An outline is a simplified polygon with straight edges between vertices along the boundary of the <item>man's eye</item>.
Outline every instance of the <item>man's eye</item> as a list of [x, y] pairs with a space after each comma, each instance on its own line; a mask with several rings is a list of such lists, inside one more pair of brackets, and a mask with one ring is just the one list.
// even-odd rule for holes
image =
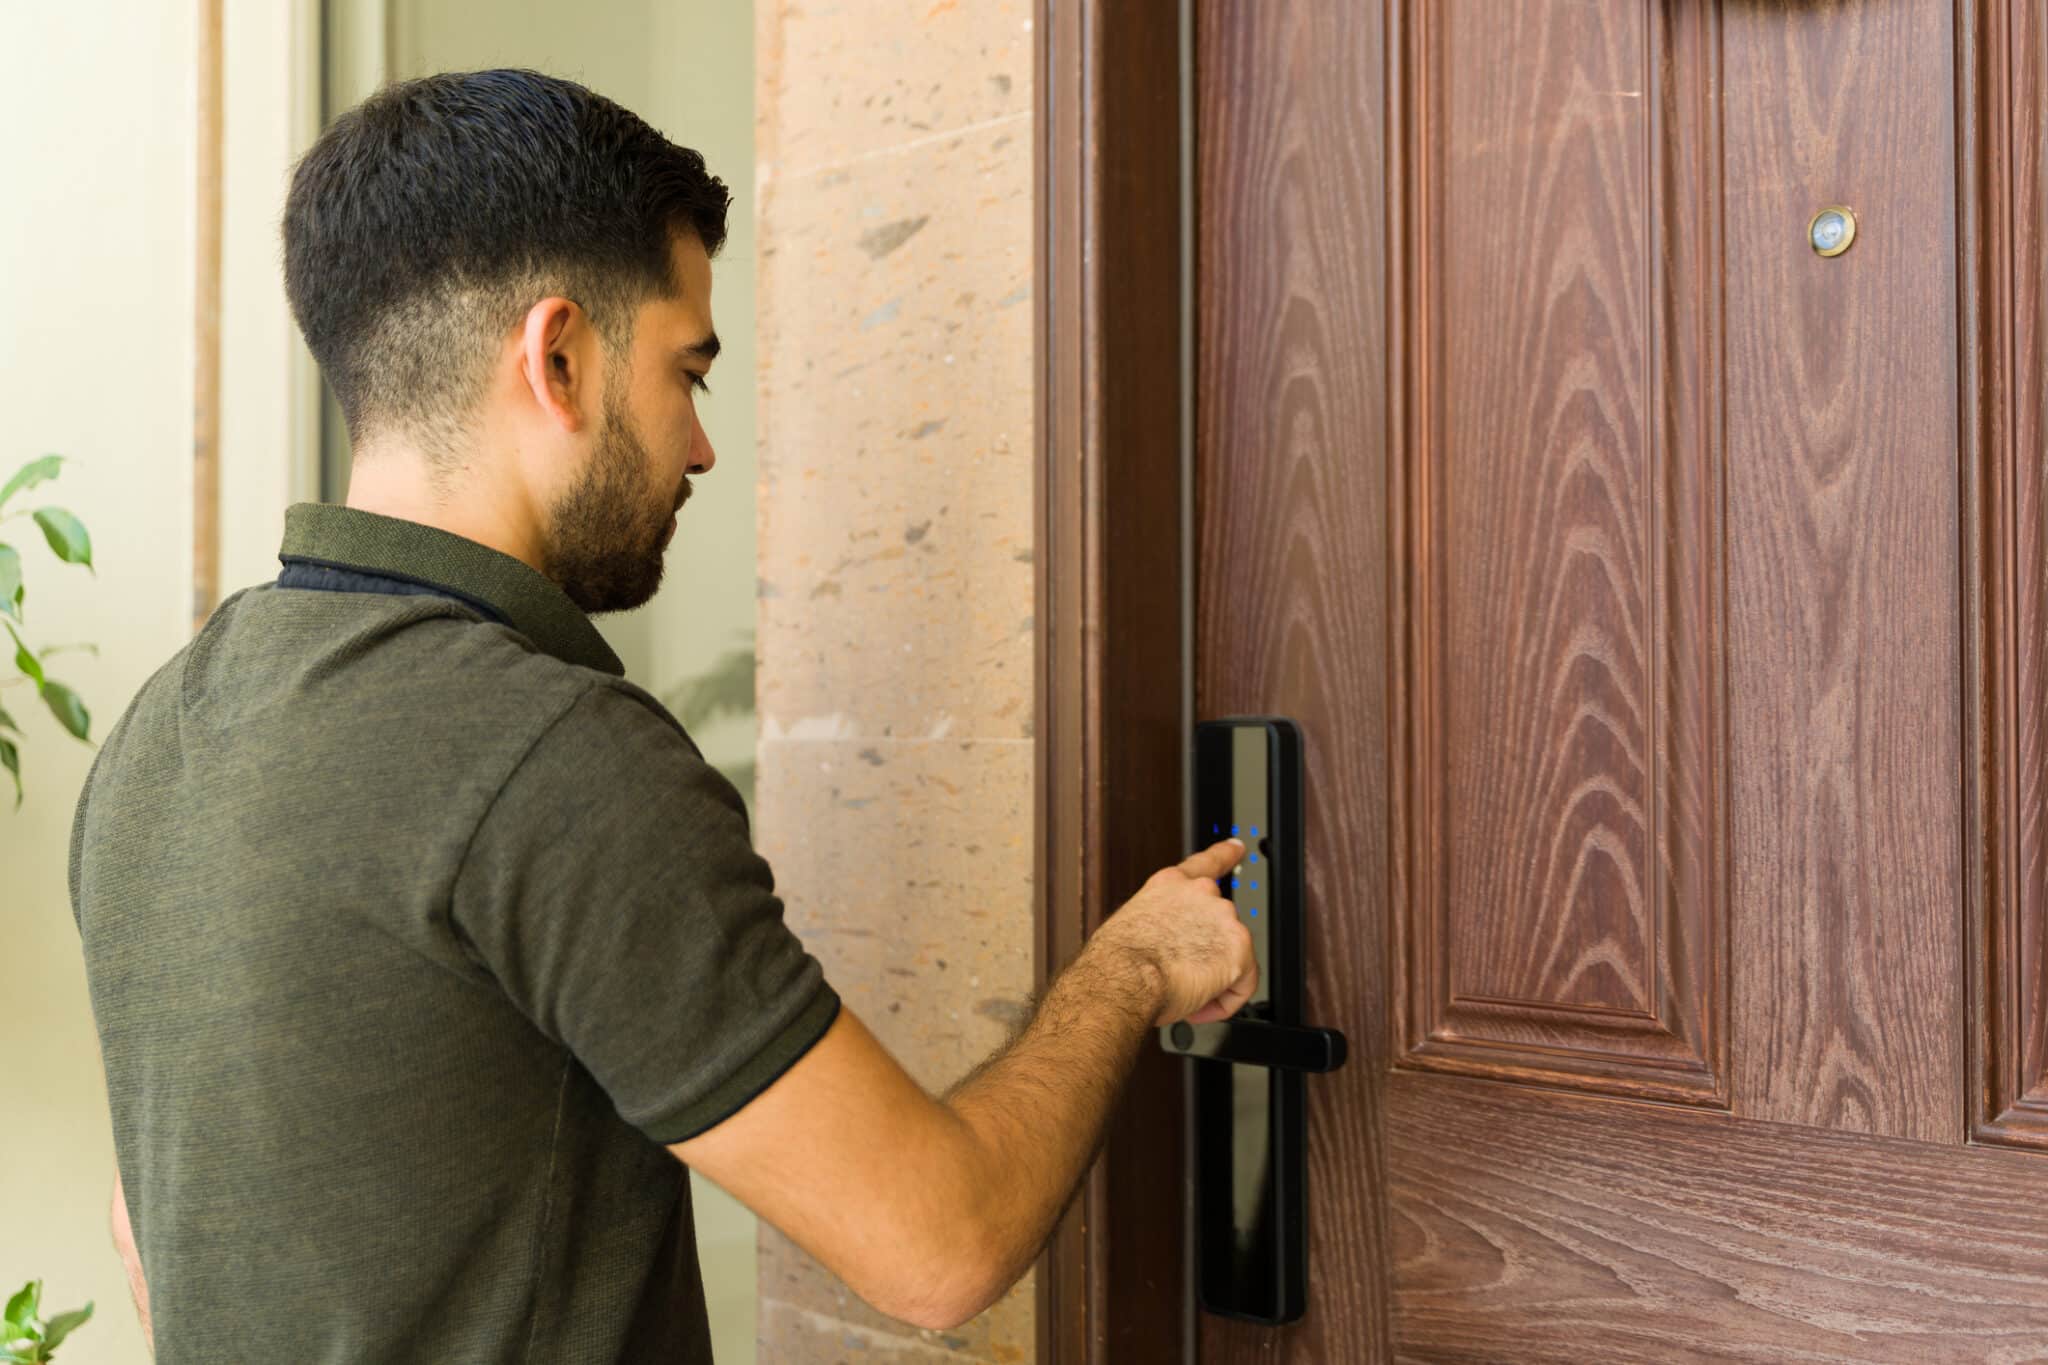
[[691, 386], [694, 390], [707, 394], [711, 392], [705, 376], [691, 372], [689, 376]]

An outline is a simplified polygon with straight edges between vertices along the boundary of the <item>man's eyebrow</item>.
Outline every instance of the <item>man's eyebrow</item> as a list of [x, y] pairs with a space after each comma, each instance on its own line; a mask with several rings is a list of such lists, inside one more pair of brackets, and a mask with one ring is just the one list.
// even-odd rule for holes
[[680, 348], [675, 352], [677, 360], [697, 359], [708, 363], [716, 358], [721, 349], [721, 343], [715, 332], [708, 334], [700, 340]]

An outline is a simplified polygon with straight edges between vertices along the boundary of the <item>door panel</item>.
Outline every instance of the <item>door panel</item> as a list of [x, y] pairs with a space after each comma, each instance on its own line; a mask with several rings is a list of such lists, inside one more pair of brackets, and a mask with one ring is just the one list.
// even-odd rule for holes
[[1396, 72], [1401, 238], [1390, 264], [1408, 330], [1396, 347], [1402, 421], [1391, 458], [1399, 512], [1394, 577], [1394, 924], [1405, 1005], [1398, 1063], [1708, 1104], [1725, 1103], [1724, 916], [1717, 862], [1726, 756], [1721, 742], [1720, 452], [1713, 409], [1721, 290], [1714, 236], [1715, 35], [1711, 21], [1638, 5], [1413, 6]]
[[1546, 1095], [1523, 1088], [1405, 1074], [1394, 1078], [1387, 1110], [1402, 1358], [1430, 1362], [1668, 1362], [1705, 1360], [1958, 1362], [2037, 1361], [2048, 1346], [2048, 1222], [2037, 1210], [2044, 1186], [2038, 1156], [1751, 1122], [1669, 1106], [1637, 1106], [1619, 1123], [1611, 1101]]
[[[1728, 255], [1726, 368], [1730, 645], [1736, 1107], [1754, 1116], [1950, 1142], [1961, 1136], [1960, 724], [1955, 313], [1953, 15], [1946, 5], [1860, 3], [1842, 6], [1729, 4], [1724, 11], [1724, 206]], [[1810, 215], [1828, 202], [1858, 206], [1861, 228], [1848, 254], [1822, 260], [1803, 238]]]
[[[1197, 2], [1196, 711], [1282, 714], [1301, 722], [1307, 776], [1308, 1016], [1351, 1035], [1353, 1063], [1309, 1085], [1309, 1315], [1283, 1330], [1201, 1318], [1203, 1361], [2027, 1360], [2048, 1354], [2048, 1153], [2048, 1116], [2048, 500], [2048, 273], [2041, 261], [2048, 26], [2036, 0], [1614, 0], [1386, 0], [1381, 4]], [[1857, 211], [1857, 243], [1827, 260], [1806, 243], [1811, 214], [1838, 202]]]

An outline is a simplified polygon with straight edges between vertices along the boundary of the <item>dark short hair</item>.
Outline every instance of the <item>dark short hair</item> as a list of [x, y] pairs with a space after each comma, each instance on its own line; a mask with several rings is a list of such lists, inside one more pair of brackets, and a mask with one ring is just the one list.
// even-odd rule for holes
[[674, 145], [635, 114], [579, 84], [526, 69], [442, 73], [388, 85], [332, 122], [296, 166], [282, 219], [285, 281], [291, 309], [359, 444], [368, 432], [401, 428], [437, 451], [457, 437], [481, 396], [498, 347], [536, 300], [557, 293], [581, 305], [614, 355], [625, 352], [636, 311], [648, 298], [678, 293], [670, 256], [676, 234], [692, 231], [711, 255], [723, 244], [730, 194], [696, 151]]

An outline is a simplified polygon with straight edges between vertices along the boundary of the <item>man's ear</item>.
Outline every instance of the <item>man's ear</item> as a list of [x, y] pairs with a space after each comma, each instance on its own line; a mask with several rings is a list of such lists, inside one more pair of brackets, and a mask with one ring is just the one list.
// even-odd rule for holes
[[519, 335], [519, 374], [539, 411], [570, 433], [582, 430], [599, 391], [595, 367], [597, 350], [595, 332], [587, 316], [575, 302], [554, 295], [536, 302], [526, 314]]

